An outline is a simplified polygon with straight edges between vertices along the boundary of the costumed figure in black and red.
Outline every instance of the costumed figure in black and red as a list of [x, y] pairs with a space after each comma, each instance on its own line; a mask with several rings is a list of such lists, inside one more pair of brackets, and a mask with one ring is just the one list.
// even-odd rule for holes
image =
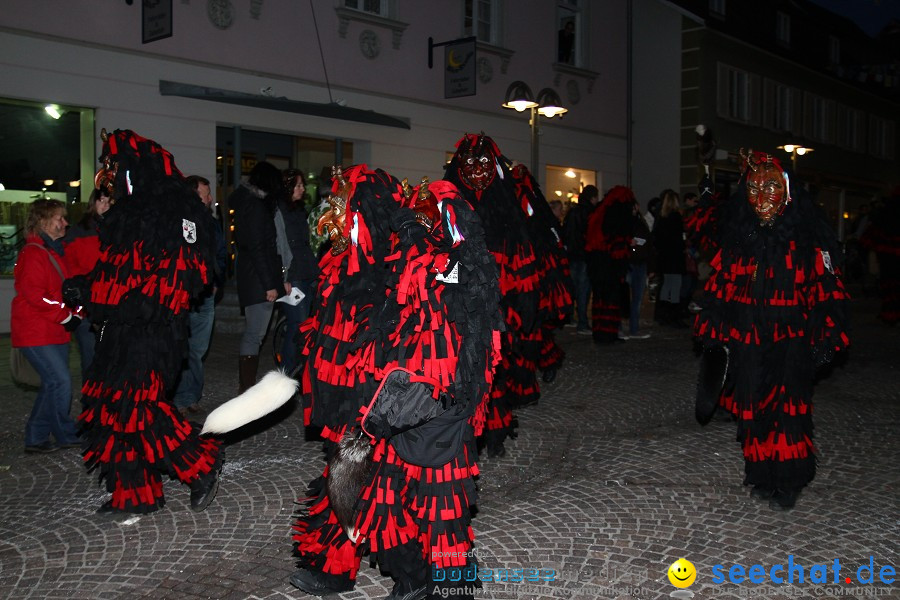
[[502, 299], [501, 303], [506, 329], [502, 337], [502, 359], [495, 376], [484, 440], [489, 457], [505, 455], [504, 440], [515, 436], [516, 421], [512, 409], [537, 402], [541, 393], [536, 374], [541, 355], [542, 340], [533, 333], [540, 328], [538, 309], [540, 298], [539, 264], [528, 227], [528, 215], [517, 197], [509, 160], [504, 157], [492, 139], [483, 134], [467, 134], [456, 143], [457, 151], [447, 167], [444, 179], [453, 182], [475, 210], [483, 223], [487, 245], [497, 264]]
[[585, 247], [589, 277], [592, 287], [592, 333], [594, 341], [601, 344], [616, 342], [619, 338], [619, 331], [624, 308], [629, 303], [625, 285], [634, 231], [633, 213], [635, 198], [631, 189], [624, 186], [615, 186], [608, 191], [589, 218]]
[[873, 212], [871, 220], [860, 241], [869, 251], [875, 253], [878, 263], [878, 283], [882, 304], [877, 317], [886, 324], [894, 325], [900, 322], [900, 186], [885, 200], [884, 206]]
[[523, 164], [516, 164], [511, 168], [516, 195], [519, 200], [521, 209], [524, 213], [538, 263], [537, 272], [539, 283], [538, 326], [531, 332], [523, 335], [527, 338], [532, 338], [540, 344], [540, 356], [537, 366], [542, 372], [542, 380], [548, 384], [553, 381], [566, 355], [555, 341], [554, 330], [562, 327], [565, 322], [571, 319], [573, 311], [572, 285], [567, 254], [560, 235], [560, 226], [538, 184], [529, 170]]
[[189, 302], [203, 291], [212, 274], [211, 232], [202, 227], [204, 206], [197, 195], [187, 186], [170, 153], [155, 142], [127, 130], [103, 131], [102, 167], [96, 177], [95, 188], [107, 191], [114, 202], [100, 231], [100, 258], [90, 275], [66, 280], [65, 292], [83, 299], [98, 330], [96, 350], [82, 389], [83, 411], [79, 418], [85, 445], [84, 461], [89, 471], [96, 470], [112, 496], [99, 512], [149, 513], [164, 506], [162, 475], [173, 477], [191, 486], [191, 509], [204, 510], [215, 496], [222, 459], [219, 440], [200, 435], [196, 426], [182, 418], [169, 399], [187, 351]]
[[790, 182], [789, 175], [770, 154], [742, 151], [743, 171], [735, 194], [721, 202], [713, 195], [708, 176], [701, 183], [700, 214], [687, 223], [689, 227], [706, 227], [719, 249], [711, 262], [712, 273], [705, 287], [701, 311], [697, 316], [693, 332], [703, 347], [697, 397], [697, 420], [707, 422], [718, 405], [735, 415], [745, 462], [745, 484], [753, 486], [751, 496], [767, 501], [774, 510], [792, 509], [802, 488], [813, 479], [817, 465], [813, 443], [812, 398], [816, 369], [833, 360], [835, 353], [848, 347], [848, 298], [841, 280], [842, 253], [835, 236], [814, 203]]
[[327, 232], [332, 248], [320, 261], [318, 305], [299, 330], [306, 359], [302, 377], [305, 423], [322, 429], [328, 463], [322, 476], [313, 481], [293, 528], [294, 549], [300, 566], [290, 583], [309, 594], [321, 595], [353, 589], [363, 554], [370, 552], [372, 562], [396, 581], [389, 598], [460, 597], [441, 587], [456, 584], [441, 580], [442, 569], [474, 565], [471, 507], [476, 501], [476, 436], [483, 427], [494, 367], [499, 360], [501, 318], [496, 270], [475, 212], [450, 182], [440, 181], [411, 188], [385, 172], [360, 165], [335, 173], [329, 210], [319, 219], [318, 230]]

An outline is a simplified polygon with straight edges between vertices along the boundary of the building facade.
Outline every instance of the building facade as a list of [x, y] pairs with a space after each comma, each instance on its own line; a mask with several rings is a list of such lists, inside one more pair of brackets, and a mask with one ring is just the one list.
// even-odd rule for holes
[[[679, 184], [682, 191], [694, 191], [698, 177], [696, 125], [705, 124], [718, 144], [713, 165], [719, 190], [727, 194], [738, 178], [740, 148], [768, 151], [794, 170], [794, 175], [814, 194], [842, 239], [851, 233], [848, 228], [863, 206], [879, 200], [900, 184], [900, 157], [897, 152], [897, 133], [900, 105], [896, 27], [890, 39], [887, 31], [877, 39], [867, 35], [849, 20], [829, 12], [806, 0], [766, 0], [750, 3], [731, 0], [680, 0], [660, 3], [670, 28], [680, 23], [679, 158]], [[667, 93], [674, 96], [670, 75]], [[800, 146], [800, 153], [786, 149]]]
[[[548, 87], [556, 91], [569, 111], [562, 119], [539, 117], [540, 182], [548, 184], [548, 166], [572, 169], [604, 187], [625, 181], [624, 3], [571, 0], [563, 2], [521, 3], [510, 0], [422, 2], [410, 0], [315, 0], [311, 3], [222, 0], [173, 0], [154, 4], [172, 9], [170, 25], [163, 18], [161, 30], [172, 35], [143, 44], [141, 36], [161, 23], [143, 13], [142, 2], [74, 0], [62, 3], [51, 0], [9, 0], [0, 16], [0, 47], [5, 63], [0, 81], [0, 100], [13, 103], [53, 104], [82, 116], [82, 182], [93, 169], [100, 129], [129, 128], [158, 141], [173, 152], [182, 170], [230, 185], [232, 176], [223, 181], [223, 168], [267, 158], [282, 166], [300, 167], [316, 174], [337, 161], [364, 162], [402, 177], [441, 177], [443, 164], [464, 132], [482, 131], [494, 137], [503, 152], [512, 159], [529, 163], [531, 133], [528, 114], [501, 108], [507, 87], [518, 79], [536, 91]], [[437, 44], [470, 36], [478, 37], [476, 54], [457, 52], [448, 60], [454, 65], [471, 60], [473, 95], [445, 98], [446, 47]], [[396, 118], [409, 128], [354, 120], [364, 110]], [[570, 53], [561, 58], [559, 32], [571, 21], [575, 35]], [[550, 185], [557, 188], [556, 169], [551, 168]], [[566, 193], [579, 184], [566, 181]], [[240, 144], [236, 162], [233, 144]]]
[[[129, 0], [7, 0], [0, 15], [0, 179], [0, 207], [28, 200], [41, 193], [70, 200], [73, 214], [90, 193], [102, 129], [131, 129], [169, 148], [184, 174], [198, 174], [215, 182], [215, 199], [223, 204], [235, 182], [260, 159], [305, 171], [311, 191], [327, 187], [331, 165], [362, 163], [417, 182], [423, 176], [438, 180], [455, 144], [467, 132], [485, 131], [509, 158], [531, 165], [532, 133], [528, 114], [500, 107], [512, 82], [523, 81], [536, 93], [551, 88], [569, 111], [561, 118], [537, 117], [534, 131], [540, 157], [535, 174], [549, 196], [566, 198], [588, 183], [604, 188], [626, 181], [625, 3], [578, 0], [524, 3], [513, 0], [315, 0], [311, 2], [246, 0], [165, 0], [153, 3]], [[468, 66], [467, 94], [448, 98], [445, 79]], [[18, 222], [0, 224], [6, 246], [13, 249]], [[474, 37], [473, 47], [441, 45], [447, 42]], [[0, 210], [12, 222], [22, 210]]]

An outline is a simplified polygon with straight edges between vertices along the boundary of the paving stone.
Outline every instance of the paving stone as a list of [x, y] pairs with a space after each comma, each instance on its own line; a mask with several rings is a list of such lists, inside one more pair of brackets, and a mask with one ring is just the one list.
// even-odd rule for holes
[[[750, 498], [742, 482], [743, 464], [732, 421], [716, 418], [705, 428], [694, 423], [692, 401], [698, 363], [688, 331], [644, 325], [653, 337], [602, 348], [566, 329], [557, 336], [568, 357], [555, 382], [543, 386], [540, 403], [518, 411], [519, 437], [507, 443], [507, 457], [480, 461], [479, 506], [474, 522], [479, 566], [486, 569], [554, 569], [556, 580], [542, 583], [486, 583], [476, 597], [498, 600], [558, 598], [666, 598], [673, 590], [665, 572], [677, 558], [688, 558], [700, 573], [691, 589], [695, 598], [806, 598], [879, 592], [881, 598], [900, 598], [900, 586], [829, 585], [820, 589], [712, 583], [712, 566], [750, 565], [795, 562], [808, 567], [841, 561], [843, 576], [851, 576], [873, 556], [876, 566], [900, 567], [898, 501], [900, 494], [900, 410], [900, 331], [883, 327], [874, 319], [875, 301], [854, 300], [854, 344], [847, 363], [818, 383], [814, 403], [819, 472], [792, 512], [779, 513]], [[216, 501], [202, 514], [188, 510], [189, 489], [177, 482], [165, 483], [166, 508], [128, 524], [94, 514], [107, 495], [84, 470], [77, 450], [38, 456], [22, 454], [22, 432], [35, 392], [14, 386], [5, 372], [0, 375], [0, 593], [10, 598], [193, 599], [201, 598], [278, 600], [307, 598], [286, 581], [295, 568], [291, 552], [290, 524], [310, 481], [322, 472], [321, 443], [304, 430], [301, 412], [293, 405], [226, 438], [227, 459]], [[211, 410], [237, 393], [237, 334], [216, 330], [208, 362], [203, 411]], [[344, 600], [384, 598], [393, 585], [364, 559], [355, 590], [341, 595]], [[0, 363], [8, 357], [9, 337], [0, 339]], [[260, 374], [273, 365], [265, 346]], [[72, 371], [77, 374], [77, 350], [72, 349]]]

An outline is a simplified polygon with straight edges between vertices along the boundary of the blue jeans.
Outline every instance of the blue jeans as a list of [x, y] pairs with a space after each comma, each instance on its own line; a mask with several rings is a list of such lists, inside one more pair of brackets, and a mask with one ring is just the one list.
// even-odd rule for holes
[[69, 344], [54, 344], [42, 346], [21, 347], [20, 351], [40, 375], [41, 384], [25, 429], [25, 446], [35, 446], [48, 442], [51, 433], [59, 445], [79, 443], [74, 420], [70, 416], [72, 393], [69, 365]]
[[281, 368], [287, 373], [291, 373], [297, 365], [298, 357], [298, 347], [295, 339], [300, 325], [309, 316], [315, 280], [307, 280], [293, 286], [299, 288], [305, 295], [302, 301], [294, 307], [280, 302], [279, 304], [286, 319], [286, 333], [280, 351], [282, 359]]
[[200, 401], [204, 384], [203, 359], [209, 347], [215, 316], [215, 303], [213, 295], [209, 295], [189, 313], [189, 321], [190, 333], [188, 341], [188, 352], [186, 368], [182, 370], [181, 377], [173, 399], [175, 406], [182, 409]]
[[591, 293], [591, 284], [588, 276], [587, 265], [586, 261], [580, 261], [576, 260], [570, 262], [570, 270], [574, 291], [574, 299], [576, 304], [577, 324], [577, 330], [590, 330], [591, 327], [588, 318], [588, 304]]
[[630, 324], [629, 331], [630, 335], [637, 335], [639, 328], [640, 309], [647, 280], [647, 266], [645, 262], [640, 264], [631, 264], [629, 269], [630, 289], [631, 298], [630, 305]]
[[274, 302], [263, 302], [244, 307], [245, 323], [245, 328], [239, 344], [239, 356], [258, 356], [260, 348], [265, 338], [272, 315], [274, 307]]
[[89, 319], [84, 318], [74, 333], [79, 348], [82, 382], [85, 381], [87, 370], [93, 359], [95, 348], [96, 338], [95, 333], [92, 329], [92, 325]]

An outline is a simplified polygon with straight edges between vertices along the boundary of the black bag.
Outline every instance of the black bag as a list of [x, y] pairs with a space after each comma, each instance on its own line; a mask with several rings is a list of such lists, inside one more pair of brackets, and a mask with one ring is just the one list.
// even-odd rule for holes
[[469, 416], [460, 405], [448, 405], [445, 395], [435, 398], [436, 383], [402, 368], [396, 368], [386, 375], [374, 397], [362, 422], [363, 429], [375, 438], [388, 438], [397, 453], [405, 462], [426, 467], [439, 467], [450, 461], [461, 449], [464, 437], [466, 420]]

